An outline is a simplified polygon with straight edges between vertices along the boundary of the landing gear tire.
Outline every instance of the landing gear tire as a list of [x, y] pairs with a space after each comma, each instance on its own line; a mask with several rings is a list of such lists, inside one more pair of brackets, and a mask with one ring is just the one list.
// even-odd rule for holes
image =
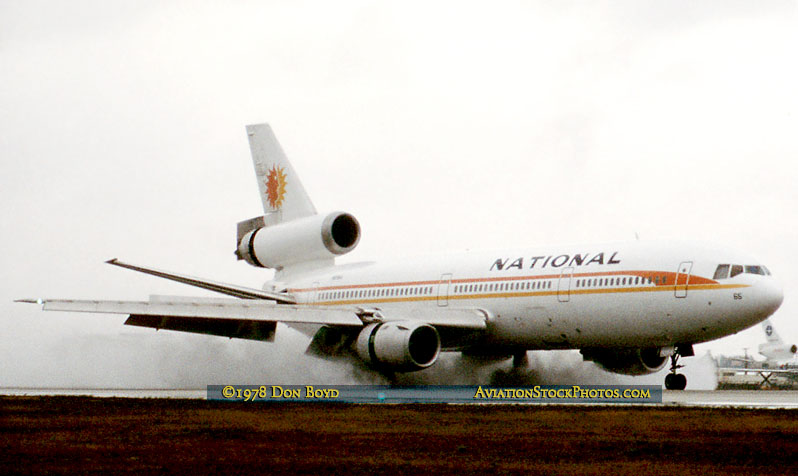
[[687, 378], [682, 374], [676, 373], [679, 368], [684, 366], [678, 364], [679, 354], [675, 352], [671, 357], [671, 363], [670, 372], [665, 379], [665, 387], [669, 390], [683, 390], [686, 388]]
[[665, 381], [665, 385], [666, 389], [671, 390], [684, 390], [686, 387], [687, 379], [683, 374], [671, 373], [666, 376]]

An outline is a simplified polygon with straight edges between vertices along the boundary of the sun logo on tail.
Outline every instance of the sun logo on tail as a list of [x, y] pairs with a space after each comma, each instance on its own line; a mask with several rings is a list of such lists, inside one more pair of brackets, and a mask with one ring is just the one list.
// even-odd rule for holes
[[278, 210], [282, 205], [284, 200], [286, 183], [286, 176], [283, 168], [274, 165], [269, 171], [265, 182], [266, 186], [266, 197], [271, 207]]

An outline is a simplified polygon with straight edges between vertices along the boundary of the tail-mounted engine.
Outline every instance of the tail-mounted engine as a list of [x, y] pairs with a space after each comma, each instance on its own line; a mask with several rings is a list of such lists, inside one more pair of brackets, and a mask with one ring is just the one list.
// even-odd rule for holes
[[643, 375], [657, 372], [663, 368], [668, 360], [668, 356], [662, 356], [659, 348], [629, 349], [600, 349], [594, 348], [580, 350], [584, 360], [592, 361], [606, 370], [611, 372], [628, 375]]
[[330, 259], [352, 251], [360, 240], [360, 227], [358, 221], [350, 214], [342, 212], [334, 212], [325, 216], [315, 215], [265, 227], [262, 217], [239, 223], [238, 240], [236, 255], [253, 266], [280, 269], [286, 266], [298, 263]]
[[435, 363], [440, 352], [441, 344], [439, 335], [435, 328], [425, 323], [409, 321], [391, 321], [370, 324], [359, 333], [356, 343], [356, 350], [359, 357], [372, 367], [394, 371], [406, 372], [420, 370], [428, 367]]

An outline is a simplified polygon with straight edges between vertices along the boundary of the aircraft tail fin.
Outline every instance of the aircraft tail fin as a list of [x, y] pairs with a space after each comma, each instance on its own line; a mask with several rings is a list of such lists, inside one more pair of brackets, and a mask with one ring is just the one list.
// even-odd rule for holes
[[268, 124], [257, 124], [246, 126], [252, 156], [260, 194], [265, 214], [265, 224], [271, 225], [317, 214], [316, 210], [297, 175], [282, 149], [271, 128]]
[[767, 319], [762, 322], [762, 327], [765, 333], [767, 342], [769, 344], [781, 345], [783, 342], [781, 338], [776, 331], [770, 320], [771, 319]]

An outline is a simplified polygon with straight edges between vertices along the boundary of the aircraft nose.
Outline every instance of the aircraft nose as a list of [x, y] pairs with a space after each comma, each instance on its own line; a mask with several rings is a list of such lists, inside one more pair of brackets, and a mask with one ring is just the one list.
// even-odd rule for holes
[[761, 303], [769, 315], [773, 314], [781, 305], [783, 301], [783, 288], [780, 282], [771, 278], [763, 283], [762, 298]]

